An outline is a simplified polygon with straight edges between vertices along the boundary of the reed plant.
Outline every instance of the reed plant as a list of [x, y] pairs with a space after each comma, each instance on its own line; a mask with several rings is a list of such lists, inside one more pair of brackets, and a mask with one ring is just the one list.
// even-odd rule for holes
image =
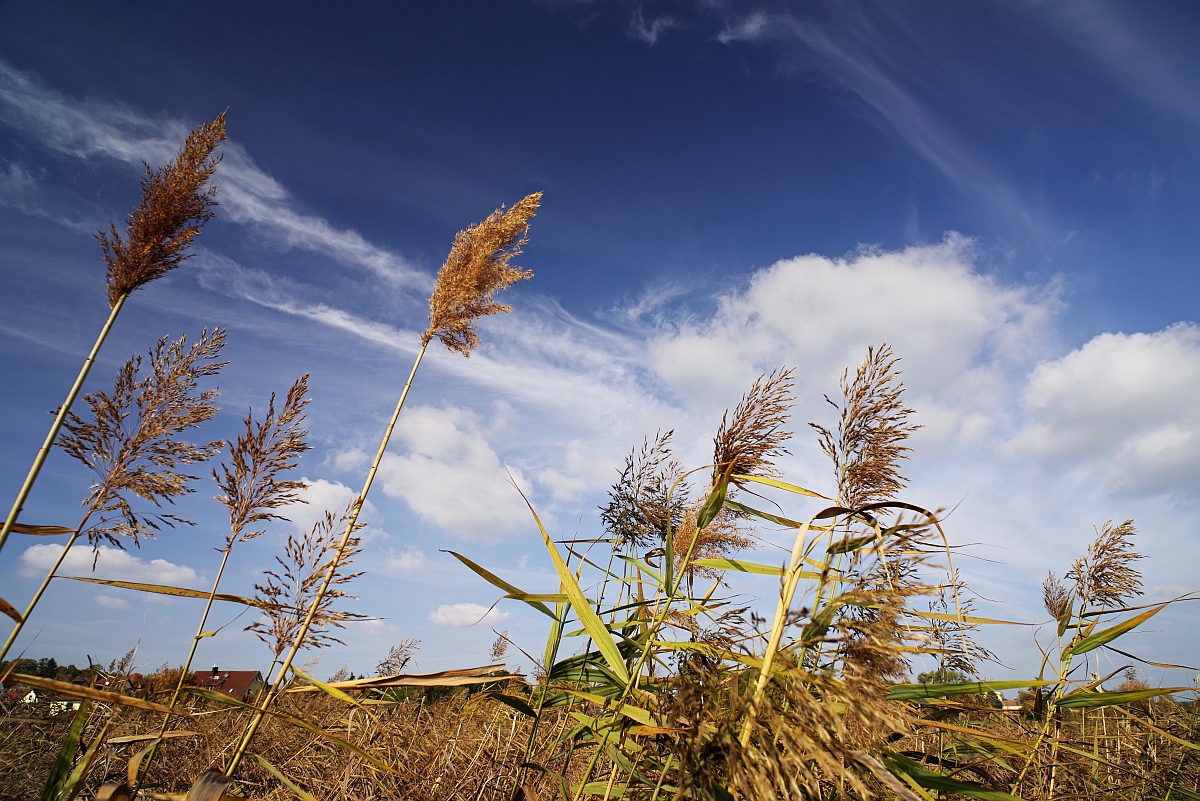
[[360, 492], [347, 510], [341, 537], [324, 567], [321, 583], [307, 600], [306, 613], [296, 627], [286, 654], [280, 663], [279, 672], [262, 698], [225, 769], [225, 776], [233, 776], [246, 752], [269, 706], [277, 695], [297, 654], [305, 645], [305, 639], [327, 604], [331, 591], [338, 582], [346, 579], [338, 573], [346, 563], [348, 550], [353, 548], [360, 515], [412, 384], [429, 344], [437, 337], [449, 349], [468, 357], [480, 341], [474, 324], [482, 317], [511, 311], [511, 307], [495, 302], [495, 294], [519, 281], [531, 278], [533, 274], [510, 263], [528, 241], [529, 224], [540, 204], [541, 192], [527, 196], [508, 209], [499, 208], [483, 221], [459, 232], [439, 273], [429, 301], [429, 323], [420, 340], [420, 347]]
[[[88, 420], [68, 413], [62, 426], [67, 431], [58, 443], [65, 452], [89, 468], [96, 477], [84, 502], [84, 514], [60, 550], [55, 561], [22, 614], [14, 614], [14, 628], [0, 649], [0, 660], [4, 659], [76, 542], [83, 536], [93, 547], [93, 566], [99, 558], [101, 542], [123, 549], [127, 541], [136, 544], [164, 528], [193, 524], [160, 508], [195, 490], [191, 484], [198, 478], [183, 471], [210, 458], [220, 450], [221, 442], [193, 443], [181, 437], [215, 416], [217, 389], [199, 389], [200, 380], [217, 375], [226, 363], [217, 361], [226, 338], [223, 330], [206, 330], [191, 344], [184, 335], [173, 341], [164, 337], [151, 349], [145, 371], [141, 355], [134, 354], [120, 369], [112, 391], [87, 394], [84, 399], [91, 412]], [[149, 509], [139, 508], [138, 500], [154, 505]]]
[[114, 224], [97, 234], [106, 268], [105, 286], [110, 312], [63, 403], [57, 410], [52, 425], [32, 464], [0, 531], [0, 550], [14, 530], [24, 533], [48, 533], [58, 528], [18, 524], [18, 518], [57, 437], [67, 420], [100, 350], [131, 293], [176, 268], [191, 255], [188, 249], [205, 224], [214, 216], [217, 186], [211, 182], [220, 161], [213, 151], [226, 137], [225, 113], [201, 125], [191, 132], [174, 160], [156, 169], [146, 165], [140, 205], [130, 212], [123, 237]]

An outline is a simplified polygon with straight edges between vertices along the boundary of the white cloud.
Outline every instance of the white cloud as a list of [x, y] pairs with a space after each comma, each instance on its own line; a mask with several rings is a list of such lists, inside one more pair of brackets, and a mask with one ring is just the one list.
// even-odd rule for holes
[[[162, 163], [174, 157], [190, 127], [176, 120], [154, 120], [117, 104], [72, 100], [46, 87], [0, 60], [0, 121], [33, 135], [44, 145], [80, 158], [103, 156], [123, 161], [140, 169], [143, 162]], [[366, 269], [373, 274], [399, 284], [427, 288], [433, 279], [399, 256], [368, 242], [355, 230], [337, 228], [321, 217], [298, 212], [285, 188], [258, 167], [246, 151], [234, 141], [223, 144], [224, 159], [219, 172], [223, 218], [249, 226], [285, 248], [323, 253], [341, 263]]]
[[425, 554], [421, 550], [409, 547], [402, 554], [390, 556], [385, 563], [385, 570], [397, 573], [412, 573], [428, 566], [428, 560]]
[[[126, 551], [103, 545], [99, 547], [95, 570], [92, 569], [93, 551], [90, 547], [72, 547], [58, 571], [60, 575], [81, 576], [196, 588], [203, 583], [203, 579], [191, 568], [185, 565], [177, 565], [163, 559], [145, 560]], [[29, 546], [21, 555], [21, 576], [28, 578], [42, 577], [51, 568], [64, 548], [56, 543]]]
[[[311, 530], [316, 523], [324, 519], [326, 510], [334, 513], [335, 517], [340, 515], [358, 495], [358, 491], [339, 482], [324, 479], [312, 480], [304, 476], [301, 480], [306, 486], [302, 497], [308, 503], [294, 503], [283, 507], [278, 513], [289, 520], [298, 532], [303, 533]], [[360, 520], [369, 523], [376, 515], [376, 509], [369, 499], [364, 505]]]
[[488, 607], [472, 603], [461, 603], [450, 605], [440, 605], [437, 610], [428, 613], [428, 619], [433, 623], [444, 626], [466, 627], [482, 623], [493, 625], [509, 619], [511, 614], [494, 608], [489, 611]]
[[1106, 465], [1106, 480], [1112, 490], [1133, 495], [1200, 489], [1200, 327], [1179, 323], [1157, 333], [1104, 333], [1060, 358], [1044, 362], [1034, 370], [1024, 391], [1024, 404], [1032, 421], [1009, 445], [1010, 455], [1027, 454], [1049, 464], [1079, 463], [1082, 459]]
[[404, 455], [387, 454], [381, 464], [379, 475], [385, 494], [402, 499], [421, 517], [439, 526], [452, 536], [476, 540], [495, 540], [505, 534], [530, 525], [529, 513], [496, 454], [490, 446], [475, 414], [471, 411], [451, 406], [445, 407], [417, 406], [406, 409], [396, 428], [396, 438], [408, 448]]
[[122, 598], [110, 596], [102, 594], [97, 594], [94, 599], [99, 606], [109, 609], [118, 610], [128, 609], [130, 605], [128, 601]]
[[785, 364], [799, 366], [798, 386], [802, 397], [832, 391], [843, 368], [860, 361], [868, 345], [888, 341], [902, 361], [906, 381], [919, 395], [932, 396], [940, 403], [986, 410], [1006, 402], [1005, 373], [1044, 354], [1051, 320], [1059, 305], [1053, 292], [1039, 294], [1032, 287], [1004, 285], [974, 269], [970, 240], [951, 234], [944, 243], [889, 252], [866, 250], [842, 260], [812, 255], [781, 261], [752, 275], [747, 288], [721, 295], [717, 312], [710, 319], [684, 322], [652, 339], [649, 356], [652, 367], [682, 397], [709, 397], [723, 405], [739, 395], [761, 371]]

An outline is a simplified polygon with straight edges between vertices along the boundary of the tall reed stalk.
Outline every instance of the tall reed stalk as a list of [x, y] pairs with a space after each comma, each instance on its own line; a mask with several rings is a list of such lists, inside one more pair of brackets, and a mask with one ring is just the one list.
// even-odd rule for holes
[[107, 268], [106, 287], [110, 312], [34, 459], [0, 531], [1, 551], [14, 528], [52, 447], [72, 408], [112, 327], [131, 293], [175, 268], [191, 254], [183, 253], [214, 213], [216, 186], [208, 184], [221, 159], [212, 155], [217, 145], [226, 138], [225, 117], [223, 113], [214, 120], [193, 130], [175, 160], [157, 169], [146, 168], [140, 205], [130, 213], [124, 239], [113, 225], [97, 235]]
[[446, 261], [441, 268], [430, 300], [430, 320], [415, 359], [360, 492], [351, 506], [344, 531], [318, 590], [277, 674], [258, 704], [225, 769], [225, 775], [232, 776], [246, 753], [269, 706], [278, 694], [330, 587], [349, 543], [406, 399], [429, 344], [437, 337], [451, 350], [468, 357], [480, 341], [474, 323], [483, 316], [511, 311], [511, 307], [494, 301], [494, 294], [533, 274], [510, 263], [528, 241], [529, 223], [540, 205], [541, 192], [529, 195], [507, 210], [501, 207], [483, 221], [458, 233]]
[[[175, 688], [167, 705], [171, 711], [175, 709], [201, 640], [213, 634], [205, 626], [234, 545], [260, 536], [264, 530], [252, 530], [255, 525], [285, 518], [272, 511], [288, 504], [306, 502], [300, 494], [305, 486], [301, 481], [281, 480], [280, 476], [296, 466], [298, 458], [310, 447], [306, 441], [307, 432], [303, 427], [308, 387], [308, 374], [296, 380], [290, 389], [277, 416], [274, 393], [270, 396], [266, 416], [260, 423], [254, 420], [252, 411], [245, 417], [243, 433], [234, 441], [226, 441], [233, 466], [222, 464], [220, 472], [213, 470], [213, 477], [222, 493], [217, 498], [228, 510], [231, 528], [221, 552], [222, 559]], [[143, 764], [143, 771], [149, 770], [172, 716], [164, 714], [156, 740]]]

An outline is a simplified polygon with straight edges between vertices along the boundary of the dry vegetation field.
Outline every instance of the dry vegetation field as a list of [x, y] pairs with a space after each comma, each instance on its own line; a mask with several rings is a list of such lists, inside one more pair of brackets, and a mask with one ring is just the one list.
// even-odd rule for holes
[[[155, 505], [193, 490], [195, 465], [217, 458], [217, 498], [230, 512], [216, 579], [210, 591], [92, 579], [102, 584], [194, 599], [198, 620], [193, 646], [175, 667], [127, 683], [129, 663], [84, 672], [77, 683], [38, 674], [16, 659], [0, 665], [7, 694], [0, 724], [0, 799], [222, 798], [539, 800], [544, 799], [947, 799], [1200, 799], [1200, 734], [1195, 687], [1151, 687], [1125, 672], [1094, 674], [1104, 649], [1132, 668], [1145, 661], [1117, 640], [1181, 599], [1143, 599], [1133, 522], [1103, 523], [1078, 560], [1046, 578], [1044, 596], [1050, 639], [1039, 674], [1015, 681], [981, 681], [991, 654], [974, 640], [980, 626], [1016, 624], [976, 617], [937, 511], [906, 503], [902, 470], [913, 426], [896, 357], [882, 344], [844, 374], [829, 423], [813, 426], [813, 442], [830, 459], [829, 485], [810, 489], [789, 482], [775, 466], [791, 442], [792, 371], [782, 369], [759, 378], [721, 421], [708, 465], [682, 465], [672, 453], [672, 433], [660, 433], [632, 450], [601, 514], [605, 534], [595, 539], [555, 540], [529, 512], [559, 579], [558, 592], [531, 595], [462, 554], [454, 554], [467, 571], [544, 616], [548, 637], [529, 676], [509, 676], [501, 663], [435, 674], [404, 673], [413, 643], [402, 643], [372, 678], [318, 680], [297, 661], [301, 652], [337, 648], [339, 630], [356, 617], [339, 605], [355, 579], [358, 516], [426, 348], [436, 340], [467, 357], [480, 341], [473, 323], [485, 315], [510, 311], [493, 296], [531, 273], [514, 266], [541, 198], [533, 194], [459, 233], [438, 276], [422, 345], [358, 499], [344, 510], [330, 510], [307, 537], [292, 537], [251, 598], [225, 594], [219, 585], [227, 564], [303, 487], [289, 475], [306, 449], [304, 376], [230, 441], [190, 441], [215, 412], [214, 392], [201, 386], [221, 369], [222, 331], [160, 342], [122, 367], [110, 391], [84, 395], [85, 412], [70, 411], [92, 361], [82, 368], [0, 536], [64, 536], [68, 548], [168, 535], [176, 520]], [[125, 228], [101, 234], [112, 311], [95, 350], [130, 293], [181, 264], [187, 247], [213, 212], [223, 117], [194, 131], [174, 163], [147, 172], [142, 201]], [[250, 605], [262, 616], [252, 627], [274, 655], [263, 688], [243, 702], [191, 683], [188, 676], [214, 600]], [[74, 528], [24, 525], [16, 516], [53, 443], [95, 473], [82, 520]], [[768, 618], [741, 601], [724, 580], [735, 572], [779, 601]], [[2, 661], [58, 571], [57, 564], [22, 611], [7, 597], [2, 610], [14, 623]], [[1021, 709], [999, 709], [997, 692], [1020, 693]], [[786, 531], [792, 545], [776, 551], [761, 535]], [[937, 668], [912, 678], [918, 656]], [[787, 517], [801, 500], [816, 515]]]

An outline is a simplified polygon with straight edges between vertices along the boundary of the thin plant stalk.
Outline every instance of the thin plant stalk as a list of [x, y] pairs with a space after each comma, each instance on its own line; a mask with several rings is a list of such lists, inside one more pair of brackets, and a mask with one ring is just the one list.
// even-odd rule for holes
[[232, 776], [244, 756], [265, 714], [265, 710], [277, 695], [313, 621], [321, 602], [333, 581], [334, 575], [357, 524], [357, 519], [365, 502], [417, 371], [429, 344], [428, 341], [422, 344], [388, 425], [363, 487], [351, 509], [343, 535], [327, 570], [322, 584], [307, 611], [305, 619], [296, 635], [276, 677], [262, 699], [245, 730], [231, 759], [224, 772], [226, 776]]
[[41, 584], [26, 608], [20, 621], [16, 622], [12, 631], [0, 651], [0, 661], [3, 661], [12, 646], [19, 635], [33, 610], [57, 573], [71, 547], [78, 538], [80, 532], [87, 521], [86, 516], [78, 528], [73, 532], [58, 558], [43, 580]]
[[2, 550], [15, 524], [46, 460], [57, 436], [84, 384], [99, 352], [107, 337], [128, 296], [120, 297], [111, 310], [81, 369], [64, 402], [58, 411], [47, 435], [32, 464], [0, 532], [0, 550]]

